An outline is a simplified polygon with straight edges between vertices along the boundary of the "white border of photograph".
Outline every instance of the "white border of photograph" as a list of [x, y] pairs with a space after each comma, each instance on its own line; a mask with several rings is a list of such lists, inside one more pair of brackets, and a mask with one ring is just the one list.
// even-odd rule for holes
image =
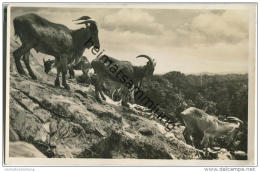
[[[33, 4], [28, 3], [24, 4], [15, 3], [8, 5], [7, 20], [7, 37], [6, 52], [7, 56], [6, 73], [6, 118], [5, 125], [6, 123], [5, 134], [5, 164], [10, 165], [39, 165], [43, 166], [47, 165], [51, 166], [55, 166], [59, 165], [64, 166], [235, 166], [256, 165], [256, 140], [255, 136], [256, 126], [256, 112], [255, 108], [256, 104], [256, 28], [256, 3], [230, 4], [223, 4], [219, 3], [215, 4], [191, 4], [187, 3], [183, 4], [167, 3], [168, 4], [158, 3], [129, 3], [111, 4], [105, 3], [93, 4], [95, 3], [70, 4], [63, 3], [63, 4], [48, 3], [40, 4], [41, 3]], [[49, 6], [63, 8], [123, 8], [149, 8], [172, 9], [243, 9], [248, 10], [250, 14], [249, 33], [249, 38], [248, 77], [249, 81], [248, 116], [248, 160], [156, 160], [134, 159], [85, 159], [81, 158], [79, 159], [49, 158], [17, 158], [9, 157], [9, 93], [10, 53], [10, 8], [15, 6], [26, 7], [47, 7]]]

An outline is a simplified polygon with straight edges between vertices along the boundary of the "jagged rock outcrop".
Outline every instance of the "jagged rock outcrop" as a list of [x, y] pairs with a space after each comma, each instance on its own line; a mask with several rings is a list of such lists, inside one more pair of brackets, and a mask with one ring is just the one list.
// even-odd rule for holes
[[16, 142], [10, 142], [9, 145], [9, 156], [12, 157], [26, 157], [31, 158], [35, 157], [40, 158], [45, 158], [47, 157], [38, 150], [31, 144], [24, 142], [18, 141]]
[[[9, 120], [10, 124], [9, 137], [10, 142], [10, 152], [18, 152], [19, 147], [12, 146], [22, 141], [35, 146], [21, 151], [29, 152], [19, 154], [19, 156], [43, 156], [38, 154], [35, 148], [47, 157], [64, 158], [129, 158], [152, 159], [202, 159], [201, 152], [193, 147], [185, 143], [182, 133], [184, 128], [176, 126], [171, 132], [167, 132], [162, 123], [154, 118], [150, 113], [139, 107], [128, 109], [122, 107], [119, 103], [112, 101], [108, 96], [106, 103], [101, 104], [96, 101], [94, 91], [92, 84], [88, 86], [77, 83], [76, 79], [67, 81], [72, 90], [68, 90], [54, 87], [55, 74], [48, 75], [44, 73], [43, 64], [41, 64], [44, 55], [32, 51], [30, 59], [33, 68], [38, 78], [37, 82], [26, 76], [20, 76], [17, 72], [12, 60], [10, 61], [12, 70], [10, 71], [9, 108], [10, 106]], [[11, 44], [11, 59], [12, 57], [12, 51], [20, 44], [12, 39]], [[35, 155], [30, 154], [35, 151]]]
[[[130, 110], [122, 107], [108, 98], [108, 102], [103, 104], [98, 103], [94, 97], [94, 87], [91, 85], [87, 87], [80, 84], [75, 80], [68, 81], [71, 87], [70, 91], [60, 88], [54, 88], [55, 75], [46, 75], [43, 70], [42, 59], [44, 55], [36, 53], [32, 50], [30, 59], [31, 65], [39, 78], [36, 82], [29, 77], [18, 75], [12, 59], [11, 62], [12, 69], [10, 75], [10, 87], [9, 91], [10, 95], [9, 103], [10, 111], [9, 117], [10, 127], [10, 141], [16, 141], [20, 140], [32, 144], [47, 157], [86, 158], [140, 158], [149, 159], [153, 158], [162, 159], [200, 159], [201, 157], [196, 149], [186, 144], [182, 141], [176, 138], [173, 132], [166, 132], [163, 125], [147, 116], [147, 113], [139, 110]], [[17, 41], [11, 40], [11, 59], [12, 57], [12, 52], [19, 44]]]
[[64, 89], [56, 88], [50, 83], [42, 81], [34, 81], [29, 78], [11, 74], [10, 91], [10, 99], [9, 103], [10, 107], [10, 126], [23, 142], [24, 141], [31, 143], [48, 157], [82, 157], [91, 158], [95, 157], [102, 158], [136, 158], [183, 159], [189, 158], [190, 159], [199, 158], [198, 152], [192, 147], [177, 139], [173, 133], [167, 133], [164, 129], [163, 125], [153, 120], [148, 119], [135, 112], [113, 104], [99, 104], [94, 97], [94, 89], [92, 86], [84, 87], [71, 82], [71, 92]]

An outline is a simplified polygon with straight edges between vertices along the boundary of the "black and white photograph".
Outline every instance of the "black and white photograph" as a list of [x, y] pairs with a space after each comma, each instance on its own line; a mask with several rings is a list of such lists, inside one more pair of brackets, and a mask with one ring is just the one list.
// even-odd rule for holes
[[251, 165], [255, 163], [255, 126], [256, 113], [255, 109], [256, 13], [256, 3], [232, 4], [210, 4], [206, 5], [192, 4], [179, 5], [174, 3], [106, 4], [54, 4], [14, 4], [7, 5], [6, 14], [6, 57], [5, 148], [5, 164], [42, 165], [142, 165], [158, 166], [163, 165], [175, 166], [180, 165]]

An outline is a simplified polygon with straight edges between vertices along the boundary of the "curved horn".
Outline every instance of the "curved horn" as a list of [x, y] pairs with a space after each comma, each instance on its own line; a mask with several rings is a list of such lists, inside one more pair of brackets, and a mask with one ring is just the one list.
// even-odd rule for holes
[[149, 60], [149, 61], [153, 66], [154, 68], [156, 66], [156, 62], [154, 61], [155, 60], [150, 57], [146, 55], [140, 55], [135, 58], [143, 57]]
[[230, 120], [238, 122], [242, 124], [245, 123], [239, 119], [235, 117], [227, 117], [228, 120]]
[[96, 22], [94, 20], [90, 19], [79, 23], [76, 24], [88, 24], [86, 23], [96, 24]]
[[75, 20], [71, 20], [74, 21], [85, 20], [92, 19], [88, 16], [83, 16]]
[[143, 57], [147, 59], [151, 62], [153, 62], [152, 58], [146, 55], [140, 55], [135, 58]]

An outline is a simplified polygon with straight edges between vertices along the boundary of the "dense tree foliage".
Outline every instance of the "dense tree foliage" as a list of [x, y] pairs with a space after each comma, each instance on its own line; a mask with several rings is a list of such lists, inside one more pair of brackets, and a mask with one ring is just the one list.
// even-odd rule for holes
[[[145, 95], [151, 99], [156, 104], [160, 107], [160, 111], [163, 112], [175, 122], [179, 120], [178, 116], [181, 112], [189, 107], [194, 107], [202, 109], [209, 114], [217, 116], [221, 120], [228, 116], [236, 116], [244, 122], [239, 138], [240, 142], [236, 149], [247, 152], [247, 137], [248, 105], [248, 74], [237, 74], [215, 75], [210, 74], [192, 75], [187, 75], [174, 71], [161, 75], [154, 75], [149, 79], [145, 79], [141, 88], [141, 90], [145, 92]], [[107, 84], [111, 89], [113, 84]], [[141, 104], [136, 97], [136, 102]]]
[[170, 72], [163, 75], [155, 75], [149, 80], [144, 81], [142, 89], [154, 102], [159, 103], [160, 109], [170, 116], [174, 119], [178, 120], [178, 115], [184, 110], [189, 107], [196, 107], [202, 109], [209, 114], [215, 115], [221, 120], [228, 116], [234, 116], [244, 121], [241, 132], [238, 138], [240, 141], [236, 149], [247, 152], [247, 139], [248, 103], [248, 74], [237, 74], [215, 75], [206, 74], [196, 75], [185, 75], [179, 72]]
[[161, 109], [163, 109], [166, 113], [171, 114], [175, 116], [185, 109], [192, 106], [205, 110], [207, 113], [222, 117], [229, 116], [233, 116], [237, 117], [246, 122], [248, 118], [248, 74], [238, 74], [216, 75], [203, 74], [199, 75], [185, 75], [179, 72], [170, 72], [163, 75], [154, 75], [149, 82], [149, 80], [145, 80], [142, 88], [151, 99], [155, 102], [159, 103]]

